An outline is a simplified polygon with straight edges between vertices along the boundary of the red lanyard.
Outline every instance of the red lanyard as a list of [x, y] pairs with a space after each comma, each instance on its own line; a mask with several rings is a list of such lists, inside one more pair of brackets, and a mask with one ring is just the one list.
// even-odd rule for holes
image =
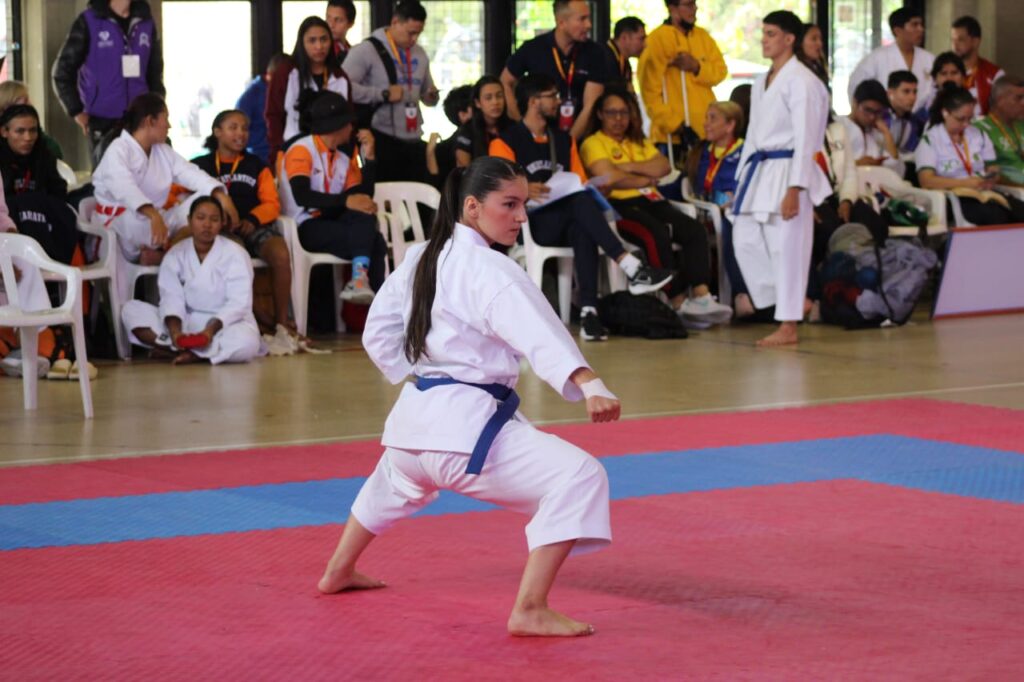
[[229, 191], [230, 189], [232, 179], [242, 159], [242, 155], [239, 155], [234, 161], [230, 171], [226, 180], [221, 177], [221, 160], [218, 151], [215, 154], [215, 168], [218, 178], [222, 180]]
[[721, 156], [716, 158], [713, 143], [709, 148], [709, 165], [704, 178], [704, 189], [705, 195], [710, 195], [715, 177], [720, 169], [723, 161], [727, 157], [737, 149], [742, 142], [737, 140], [725, 150]]
[[30, 186], [32, 177], [32, 173], [30, 169], [24, 173], [21, 187], [18, 191], [18, 193], [26, 192], [30, 190]]
[[575, 70], [575, 47], [569, 56], [570, 64], [567, 75], [565, 71], [559, 54], [557, 48], [553, 46], [552, 52], [556, 67], [561, 77], [568, 87], [569, 91], [569, 95], [571, 98], [571, 91]]
[[[408, 88], [411, 94], [413, 87], [413, 68], [411, 60], [411, 49], [407, 48], [405, 51], [405, 58], [404, 63], [406, 67]], [[402, 62], [401, 54], [398, 47], [392, 38], [389, 31], [385, 31], [390, 45], [395, 55], [397, 61], [401, 64]]]
[[963, 142], [964, 152], [960, 152], [960, 148], [951, 138], [951, 142], [959, 158], [969, 177], [973, 176], [973, 167], [970, 160], [970, 151], [968, 146], [966, 130], [963, 135]]

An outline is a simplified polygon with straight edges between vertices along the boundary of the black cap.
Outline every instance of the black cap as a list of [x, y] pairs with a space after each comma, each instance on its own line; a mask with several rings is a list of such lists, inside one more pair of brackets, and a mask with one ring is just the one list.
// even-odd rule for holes
[[327, 91], [320, 94], [312, 103], [309, 110], [310, 118], [310, 132], [316, 134], [322, 134], [331, 133], [341, 129], [355, 120], [355, 115], [349, 102], [341, 95], [331, 91]]

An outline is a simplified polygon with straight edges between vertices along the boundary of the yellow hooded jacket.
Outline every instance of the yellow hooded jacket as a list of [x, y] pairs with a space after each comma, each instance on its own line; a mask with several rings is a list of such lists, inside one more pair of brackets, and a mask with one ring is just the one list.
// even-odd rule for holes
[[[718, 45], [706, 30], [695, 25], [688, 35], [674, 25], [664, 24], [648, 35], [645, 49], [640, 57], [638, 73], [641, 93], [647, 114], [651, 120], [651, 140], [657, 143], [665, 143], [668, 133], [676, 130], [685, 122], [680, 71], [670, 63], [680, 51], [688, 52], [700, 62], [699, 74], [685, 73], [690, 115], [690, 125], [703, 139], [704, 135], [704, 119], [708, 105], [716, 100], [712, 88], [727, 77], [727, 67]], [[663, 98], [663, 91], [667, 87], [667, 104]]]

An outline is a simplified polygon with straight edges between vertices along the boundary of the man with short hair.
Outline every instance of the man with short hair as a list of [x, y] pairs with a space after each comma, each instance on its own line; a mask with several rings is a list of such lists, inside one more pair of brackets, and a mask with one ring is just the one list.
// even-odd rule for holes
[[891, 133], [898, 150], [902, 153], [907, 152], [913, 152], [919, 141], [922, 130], [919, 121], [913, 117], [913, 107], [917, 98], [918, 82], [917, 77], [907, 69], [891, 72], [888, 81], [887, 95], [889, 100], [889, 109], [885, 113], [883, 118]]
[[981, 119], [974, 122], [975, 127], [979, 128], [991, 139], [996, 155], [994, 163], [1000, 167], [1001, 183], [1024, 186], [1024, 79], [1013, 76], [1002, 76], [993, 83], [990, 94], [989, 105], [989, 113]]
[[583, 0], [555, 0], [553, 6], [556, 28], [525, 42], [508, 60], [500, 76], [504, 88], [509, 117], [518, 121], [523, 113], [516, 104], [515, 90], [518, 80], [529, 74], [545, 74], [557, 84], [561, 100], [557, 121], [559, 130], [570, 133], [577, 140], [584, 134], [594, 104], [603, 91], [608, 75], [605, 71], [605, 59], [600, 47], [589, 38], [591, 27], [590, 3]]
[[999, 66], [980, 57], [979, 50], [982, 36], [981, 25], [973, 16], [963, 16], [953, 22], [951, 30], [951, 43], [952, 51], [963, 60], [968, 74], [964, 85], [978, 100], [978, 113], [985, 116], [989, 111], [989, 101], [992, 84], [1005, 73]]
[[888, 22], [895, 39], [893, 44], [881, 46], [862, 59], [851, 75], [848, 86], [848, 94], [851, 99], [857, 86], [863, 81], [873, 79], [885, 84], [892, 72], [900, 70], [909, 70], [918, 78], [918, 91], [914, 111], [930, 100], [933, 83], [930, 72], [935, 58], [934, 55], [920, 47], [924, 34], [924, 26], [920, 10], [909, 7], [901, 7], [890, 14]]
[[342, 60], [352, 47], [346, 37], [348, 32], [352, 27], [356, 19], [356, 8], [353, 0], [328, 0], [325, 19], [329, 26], [332, 36], [335, 54]]
[[[416, 42], [424, 29], [427, 13], [423, 6], [414, 0], [406, 0], [396, 6], [389, 26], [375, 30], [369, 38], [350, 50], [344, 60], [343, 67], [351, 81], [353, 102], [376, 106], [371, 123], [375, 139], [378, 164], [377, 181], [425, 181], [427, 176], [425, 144], [422, 140], [422, 119], [420, 103], [435, 107], [439, 100], [439, 94], [430, 74], [428, 54]], [[383, 60], [385, 53], [394, 69], [388, 69]], [[396, 76], [393, 84], [389, 72]]]
[[646, 111], [651, 121], [651, 139], [656, 143], [665, 143], [670, 135], [678, 142], [678, 135], [690, 127], [699, 137], [704, 138], [704, 121], [708, 105], [716, 100], [712, 88], [723, 81], [729, 73], [717, 43], [704, 28], [695, 25], [697, 12], [697, 0], [665, 0], [669, 15], [667, 21], [650, 33], [638, 66], [640, 91]]
[[892, 135], [884, 119], [884, 114], [891, 107], [886, 90], [877, 80], [867, 80], [858, 85], [851, 103], [851, 114], [840, 119], [845, 126], [849, 147], [848, 153], [852, 154], [857, 166], [882, 166], [892, 169], [902, 177], [905, 170], [904, 164], [899, 160], [899, 152]]
[[637, 17], [629, 16], [623, 18], [616, 22], [612, 39], [608, 40], [605, 46], [607, 85], [620, 85], [626, 88], [630, 92], [635, 92], [633, 81], [633, 72], [630, 59], [641, 55], [644, 50], [646, 41], [646, 32], [644, 22]]

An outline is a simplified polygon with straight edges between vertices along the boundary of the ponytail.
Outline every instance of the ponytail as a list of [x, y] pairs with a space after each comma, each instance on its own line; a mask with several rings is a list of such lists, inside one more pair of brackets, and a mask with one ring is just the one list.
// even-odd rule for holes
[[412, 310], [406, 333], [404, 352], [409, 362], [414, 364], [422, 357], [427, 356], [426, 338], [431, 328], [431, 314], [436, 292], [438, 260], [442, 250], [454, 233], [455, 223], [462, 218], [462, 207], [466, 197], [472, 196], [482, 201], [503, 182], [526, 176], [525, 170], [518, 164], [498, 157], [486, 156], [477, 158], [467, 167], [457, 167], [449, 175], [446, 180], [428, 244], [416, 267], [413, 283]]
[[[226, 119], [233, 115], [241, 115], [245, 120], [247, 124], [251, 121], [245, 112], [238, 109], [228, 109], [218, 113], [212, 123], [211, 131], [222, 127]], [[216, 152], [219, 146], [216, 136], [212, 132], [204, 141], [203, 146], [211, 152]]]
[[122, 131], [126, 131], [130, 134], [134, 134], [142, 125], [147, 118], [154, 118], [168, 111], [166, 103], [162, 97], [154, 93], [144, 93], [134, 98], [124, 113], [121, 119], [113, 128], [109, 134], [111, 139], [118, 137]]

